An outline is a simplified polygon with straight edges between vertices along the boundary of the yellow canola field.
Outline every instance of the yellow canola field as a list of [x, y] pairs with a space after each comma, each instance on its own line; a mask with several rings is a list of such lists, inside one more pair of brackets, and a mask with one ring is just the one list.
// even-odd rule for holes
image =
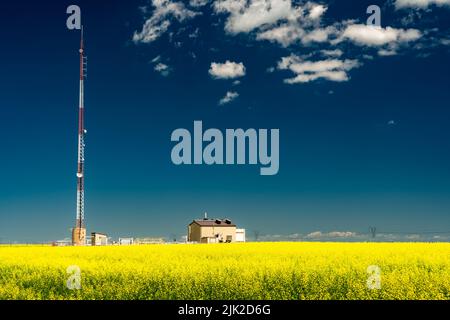
[[188, 244], [168, 245], [148, 245], [89, 247], [52, 247], [0, 246], [0, 299], [295, 299], [450, 299], [450, 243], [359, 243], [279, 242], [275, 243], [247, 243], [192, 245]]

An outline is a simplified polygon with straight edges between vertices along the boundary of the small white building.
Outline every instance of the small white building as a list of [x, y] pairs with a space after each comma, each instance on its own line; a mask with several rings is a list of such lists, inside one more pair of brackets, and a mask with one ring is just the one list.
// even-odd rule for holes
[[239, 242], [245, 242], [246, 240], [246, 238], [245, 229], [236, 229], [236, 240], [234, 241]]
[[134, 239], [132, 238], [119, 238], [118, 243], [119, 241], [119, 245], [132, 245], [134, 243]]
[[72, 240], [69, 238], [64, 238], [66, 239], [58, 240], [57, 240], [53, 242], [53, 246], [68, 246], [72, 245]]

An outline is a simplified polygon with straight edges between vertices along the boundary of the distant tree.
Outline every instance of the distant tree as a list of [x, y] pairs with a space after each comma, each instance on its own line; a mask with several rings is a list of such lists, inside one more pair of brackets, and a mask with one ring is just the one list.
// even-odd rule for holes
[[258, 241], [260, 235], [260, 231], [258, 230], [256, 230], [252, 233], [254, 233], [254, 237], [255, 241]]

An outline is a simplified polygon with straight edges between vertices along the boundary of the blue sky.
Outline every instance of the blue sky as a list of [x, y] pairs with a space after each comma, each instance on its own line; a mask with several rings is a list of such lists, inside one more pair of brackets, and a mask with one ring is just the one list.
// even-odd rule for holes
[[[105, 232], [113, 236], [180, 236], [186, 233], [186, 225], [206, 211], [213, 217], [230, 217], [251, 234], [256, 229], [270, 240], [283, 237], [315, 239], [334, 237], [351, 240], [374, 224], [381, 231], [417, 234], [432, 231], [450, 231], [450, 128], [449, 91], [450, 1], [412, 0], [351, 2], [347, 1], [234, 0], [196, 1], [155, 0], [151, 1], [103, 2], [79, 1], [85, 33], [88, 64], [85, 99], [87, 136], [86, 157], [86, 223], [89, 231]], [[47, 241], [67, 237], [75, 220], [79, 32], [66, 29], [66, 7], [74, 2], [20, 1], [0, 4], [2, 49], [1, 116], [3, 182], [0, 187], [0, 238], [4, 241]], [[259, 176], [259, 166], [176, 166], [172, 164], [170, 133], [177, 128], [192, 129], [194, 120], [202, 120], [204, 128], [280, 128], [280, 172], [274, 176]], [[372, 3], [381, 7], [381, 28], [368, 27], [366, 9]]]

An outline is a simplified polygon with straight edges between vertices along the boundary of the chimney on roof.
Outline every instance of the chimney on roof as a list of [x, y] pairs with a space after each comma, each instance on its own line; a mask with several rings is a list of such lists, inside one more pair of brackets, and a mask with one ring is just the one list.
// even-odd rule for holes
[[204, 220], [208, 220], [207, 213], [206, 211], [204, 214]]

